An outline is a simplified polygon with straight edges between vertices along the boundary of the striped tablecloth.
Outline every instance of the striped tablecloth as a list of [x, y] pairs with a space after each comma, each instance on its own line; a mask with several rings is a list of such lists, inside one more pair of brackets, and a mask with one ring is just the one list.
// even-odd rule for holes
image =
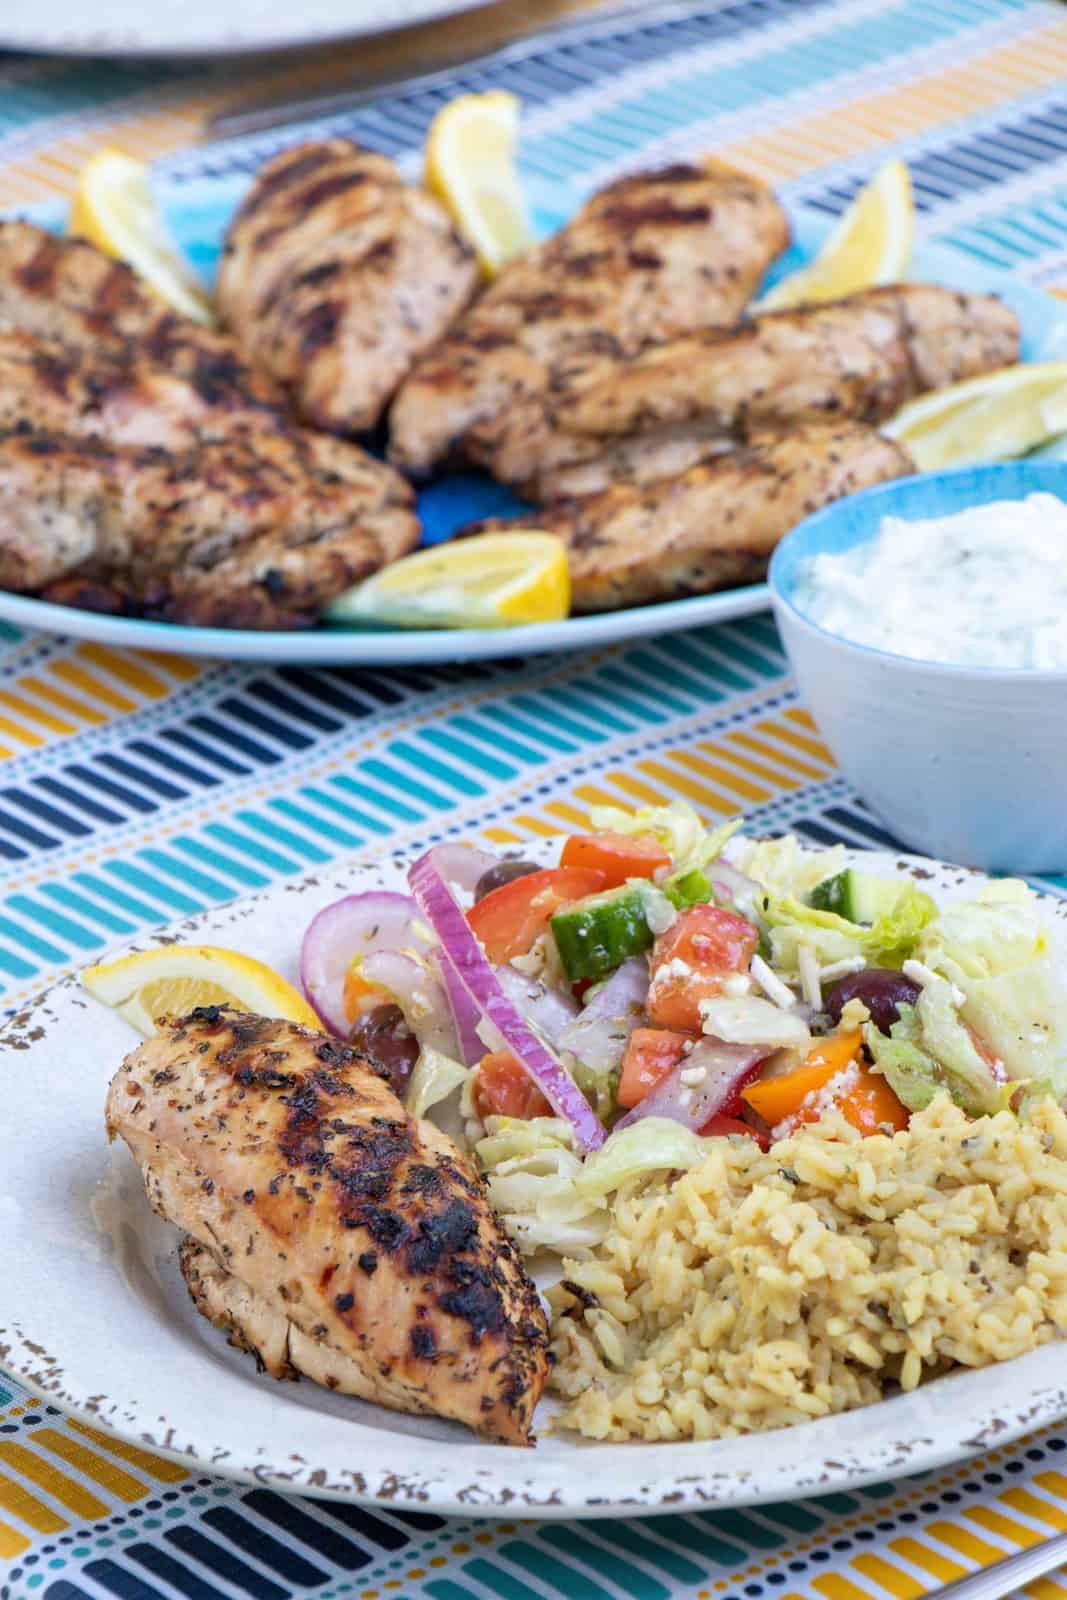
[[[392, 672], [238, 668], [0, 632], [0, 982], [7, 1007], [114, 942], [327, 861], [417, 847], [449, 833], [513, 842], [579, 824], [593, 801], [688, 796], [710, 818], [746, 809], [754, 827], [858, 844], [891, 843], [840, 777], [788, 678], [768, 617], [586, 656]], [[756, 1600], [908, 1599], [1067, 1525], [1067, 1438], [1053, 1431], [951, 1471], [797, 1505], [596, 1524], [478, 1523], [302, 1501], [204, 1479], [65, 1419], [0, 1374], [0, 1600], [249, 1600], [422, 1597]], [[526, 101], [525, 166], [539, 182], [600, 181], [633, 162], [708, 148], [771, 179], [789, 196], [836, 214], [890, 146], [910, 161], [924, 232], [1036, 284], [1067, 287], [1067, 9], [1045, 0], [703, 0], [671, 19], [536, 54], [502, 74], [457, 74], [457, 87], [502, 80]], [[245, 171], [290, 133], [232, 146], [189, 146], [202, 116], [251, 89], [308, 87], [324, 63], [215, 67], [0, 60], [0, 204], [9, 209], [57, 198], [91, 149], [108, 142], [158, 161], [171, 184]], [[440, 95], [400, 96], [341, 120], [347, 130], [397, 155], [416, 148]], [[1044, 1580], [1030, 1594], [1067, 1597], [1067, 1583]]]

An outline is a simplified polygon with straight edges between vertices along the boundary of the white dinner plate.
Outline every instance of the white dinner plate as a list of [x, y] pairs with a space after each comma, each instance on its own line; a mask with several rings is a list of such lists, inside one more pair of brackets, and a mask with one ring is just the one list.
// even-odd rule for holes
[[[442, 1512], [570, 1517], [751, 1504], [798, 1498], [939, 1467], [1067, 1416], [1067, 1346], [1055, 1343], [993, 1369], [959, 1373], [853, 1413], [747, 1438], [700, 1443], [601, 1445], [547, 1432], [550, 1403], [538, 1410], [539, 1443], [531, 1451], [486, 1443], [455, 1424], [400, 1415], [312, 1385], [273, 1382], [196, 1314], [177, 1270], [177, 1232], [150, 1212], [138, 1170], [124, 1146], [107, 1149], [102, 1112], [109, 1079], [136, 1039], [123, 1020], [90, 999], [72, 976], [54, 986], [7, 1024], [0, 1036], [3, 1111], [0, 1120], [0, 1360], [31, 1391], [97, 1426], [201, 1470], [293, 1491]], [[324, 879], [308, 878], [191, 919], [155, 936], [155, 943], [177, 936], [238, 947], [296, 978], [299, 934], [315, 912], [343, 892], [406, 886], [402, 862], [389, 860]], [[943, 899], [972, 895], [983, 880], [976, 874], [912, 857], [852, 852], [876, 873], [915, 869], [926, 889]], [[1067, 900], [1044, 898], [1056, 948], [1067, 956]], [[553, 860], [551, 843], [538, 847], [543, 860]]]
[[181, 6], [146, 5], [143, 0], [95, 0], [83, 7], [66, 0], [6, 0], [0, 19], [0, 48], [79, 56], [146, 57], [173, 55], [218, 55], [316, 45], [375, 34], [446, 18], [499, 0], [301, 0], [299, 5], [265, 5], [262, 0], [185, 0]]
[[[0, 622], [105, 644], [215, 659], [323, 665], [383, 666], [473, 660], [590, 649], [721, 622], [770, 609], [767, 585], [761, 582], [716, 593], [549, 623], [493, 629], [425, 630], [320, 626], [300, 631], [264, 631], [184, 626], [80, 611], [0, 590]], [[1067, 360], [1067, 302], [982, 265], [949, 247], [921, 246], [915, 253], [911, 276], [961, 289], [998, 293], [1016, 312], [1022, 324], [1022, 358], [1027, 361]], [[212, 279], [229, 218], [252, 180], [229, 177], [159, 187], [158, 194], [171, 230], [207, 281]], [[472, 519], [521, 513], [524, 503], [483, 474], [440, 478], [418, 494], [425, 543], [438, 543]], [[796, 207], [790, 212], [795, 242], [768, 273], [768, 285], [813, 258], [825, 238], [829, 224], [823, 215]], [[566, 210], [560, 210], [559, 186], [552, 190], [534, 180], [528, 185], [538, 232], [546, 233], [561, 225], [581, 197], [574, 189]], [[40, 213], [41, 222], [56, 222], [55, 212]], [[537, 526], [536, 510], [529, 512], [529, 525]]]

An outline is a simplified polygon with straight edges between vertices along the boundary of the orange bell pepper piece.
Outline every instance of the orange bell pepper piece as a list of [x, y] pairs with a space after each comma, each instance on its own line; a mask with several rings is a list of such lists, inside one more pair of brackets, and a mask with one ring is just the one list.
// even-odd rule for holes
[[833, 1106], [864, 1135], [880, 1131], [885, 1124], [897, 1130], [907, 1125], [908, 1113], [883, 1076], [858, 1063], [863, 1037], [857, 1030], [820, 1039], [801, 1067], [787, 1074], [756, 1081], [742, 1090], [742, 1098], [770, 1127], [818, 1121], [826, 1108], [820, 1094], [854, 1062], [857, 1070], [833, 1097]]

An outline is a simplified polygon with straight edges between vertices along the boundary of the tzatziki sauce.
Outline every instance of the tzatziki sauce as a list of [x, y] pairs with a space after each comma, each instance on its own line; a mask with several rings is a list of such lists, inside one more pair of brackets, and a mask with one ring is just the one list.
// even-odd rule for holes
[[798, 569], [794, 593], [798, 607], [819, 627], [851, 641], [920, 660], [987, 668], [1044, 670], [1067, 668], [1067, 504], [1050, 493], [1032, 493], [1024, 499], [993, 502], [940, 518], [913, 520], [884, 517], [874, 538], [841, 554], [821, 553], [806, 560]]

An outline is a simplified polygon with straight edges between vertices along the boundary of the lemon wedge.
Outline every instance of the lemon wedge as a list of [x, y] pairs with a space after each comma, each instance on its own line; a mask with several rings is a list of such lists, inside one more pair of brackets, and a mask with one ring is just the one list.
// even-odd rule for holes
[[484, 628], [559, 620], [569, 614], [570, 580], [564, 545], [556, 536], [540, 531], [516, 531], [504, 533], [487, 533], [421, 550], [391, 565], [334, 601], [326, 613], [327, 621], [346, 623], [376, 622], [409, 627]]
[[906, 276], [910, 262], [914, 227], [914, 206], [909, 168], [899, 160], [888, 161], [862, 190], [837, 223], [816, 259], [808, 266], [790, 275], [768, 292], [760, 302], [759, 310], [785, 309], [804, 304], [824, 303], [873, 286], [899, 281]]
[[157, 1020], [166, 1015], [185, 1015], [199, 1006], [228, 1004], [240, 1010], [290, 1021], [321, 1031], [322, 1024], [302, 994], [265, 963], [221, 946], [172, 944], [134, 954], [88, 968], [81, 973], [82, 984], [94, 998], [113, 1008], [146, 1038], [155, 1033]]
[[1020, 456], [1067, 431], [1067, 361], [1011, 366], [937, 391], [906, 405], [880, 431], [906, 446], [919, 470], [930, 471], [953, 466], [973, 465]]
[[179, 312], [209, 325], [215, 320], [211, 304], [193, 272], [171, 241], [152, 195], [145, 165], [117, 150], [105, 149], [93, 155], [83, 168], [69, 214], [67, 232], [91, 242], [112, 257], [125, 261], [163, 301]]
[[486, 277], [494, 277], [506, 262], [527, 248], [533, 237], [529, 216], [515, 162], [520, 110], [519, 98], [503, 90], [457, 97], [434, 117], [427, 139], [425, 162], [426, 185], [446, 206], [463, 236], [472, 244]]

